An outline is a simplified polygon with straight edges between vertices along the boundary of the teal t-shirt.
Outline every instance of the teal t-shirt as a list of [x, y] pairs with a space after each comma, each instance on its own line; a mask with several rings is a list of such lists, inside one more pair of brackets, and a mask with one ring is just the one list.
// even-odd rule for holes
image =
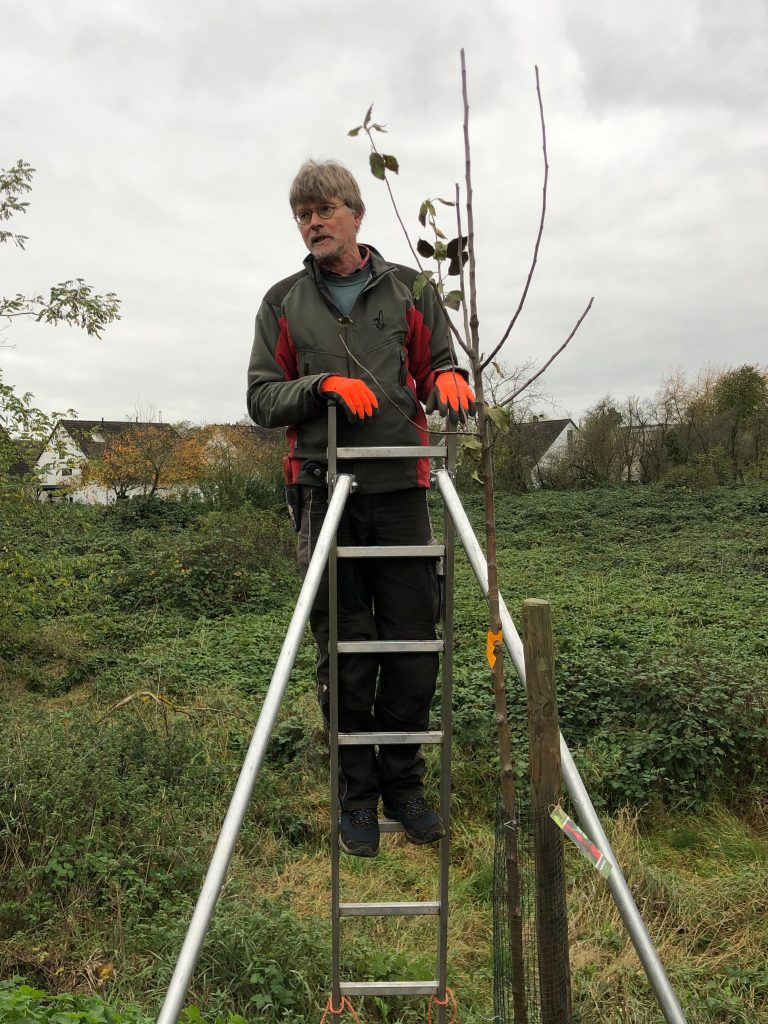
[[344, 276], [321, 270], [322, 275], [330, 293], [334, 303], [342, 314], [348, 316], [351, 312], [357, 298], [371, 277], [371, 269], [370, 260], [367, 260], [364, 266], [349, 275]]

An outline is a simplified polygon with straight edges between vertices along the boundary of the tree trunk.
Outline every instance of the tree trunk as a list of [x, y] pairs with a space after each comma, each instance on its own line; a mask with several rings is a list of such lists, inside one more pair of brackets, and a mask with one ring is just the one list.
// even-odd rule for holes
[[[501, 770], [501, 794], [505, 828], [505, 851], [507, 890], [507, 909], [510, 944], [514, 1024], [527, 1024], [528, 1018], [525, 988], [521, 886], [517, 837], [517, 805], [510, 745], [504, 672], [503, 641], [495, 640], [493, 648], [495, 659], [492, 670], [495, 709]], [[490, 420], [485, 411], [482, 372], [479, 366], [473, 366], [475, 391], [478, 402], [478, 424], [482, 443], [481, 464], [481, 476], [483, 484], [486, 524], [486, 552], [488, 572], [489, 631], [500, 638], [502, 631], [499, 600], [494, 490], [490, 428]]]

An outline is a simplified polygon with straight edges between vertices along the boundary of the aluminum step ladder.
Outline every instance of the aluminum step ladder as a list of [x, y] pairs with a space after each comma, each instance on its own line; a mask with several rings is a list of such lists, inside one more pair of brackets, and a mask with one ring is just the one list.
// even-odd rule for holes
[[[329, 552], [329, 697], [331, 896], [332, 979], [331, 1006], [340, 1007], [342, 997], [374, 996], [436, 996], [438, 1022], [443, 1019], [447, 987], [448, 891], [450, 848], [450, 809], [451, 773], [454, 533], [450, 517], [444, 516], [444, 544], [372, 546], [338, 546], [334, 539]], [[439, 809], [446, 833], [439, 843], [438, 899], [426, 901], [347, 902], [341, 900], [339, 829], [340, 811], [339, 788], [339, 746], [415, 743], [440, 746]], [[339, 558], [394, 558], [410, 557], [443, 559], [444, 594], [442, 639], [398, 641], [342, 641], [338, 640], [337, 563]], [[338, 733], [338, 655], [345, 653], [385, 653], [390, 652], [413, 653], [436, 652], [442, 655], [441, 727], [435, 731]], [[435, 977], [427, 980], [389, 981], [343, 981], [341, 977], [341, 921], [346, 918], [387, 916], [417, 917], [432, 916], [437, 918], [436, 962]], [[339, 460], [429, 458], [444, 460], [446, 468], [452, 473], [455, 465], [455, 435], [448, 434], [446, 446], [341, 447], [337, 446], [336, 407], [330, 407], [328, 425], [328, 475], [329, 497], [333, 494]], [[401, 822], [380, 818], [379, 831], [385, 834], [404, 832]]]
[[[336, 475], [337, 482], [274, 671], [181, 949], [156, 1024], [177, 1024], [206, 934], [221, 891], [288, 682], [331, 551], [344, 505], [351, 490], [351, 478], [344, 473]], [[560, 736], [561, 772], [570, 797], [579, 819], [614, 867], [606, 882], [630, 936], [667, 1024], [686, 1024], [685, 1017], [564, 738]], [[453, 484], [451, 454], [441, 447], [422, 447], [418, 455], [448, 459], [448, 465], [435, 471], [436, 482], [446, 513], [444, 522], [446, 618], [443, 639], [443, 674], [449, 688], [443, 690], [442, 751], [450, 755], [450, 703], [454, 532], [458, 536], [484, 597], [489, 591], [486, 559]], [[341, 995], [384, 994], [383, 985], [391, 994], [436, 994], [441, 1001], [445, 999], [445, 957], [448, 909], [446, 894], [450, 819], [450, 772], [441, 772], [440, 803], [447, 831], [441, 847], [440, 900], [421, 911], [439, 917], [439, 946], [436, 979], [414, 983], [354, 983], [342, 983], [334, 967], [334, 1007], [339, 1007]], [[504, 643], [519, 678], [525, 684], [524, 646], [504, 601], [499, 594]], [[338, 931], [343, 909], [345, 916], [358, 916], [353, 904], [340, 904], [337, 880], [334, 895], [334, 961], [338, 964]], [[413, 449], [389, 448], [369, 457], [408, 457]], [[336, 448], [334, 435], [334, 449], [338, 458], [361, 457], [364, 450]], [[437, 1004], [437, 1019], [442, 1022], [445, 1007]], [[402, 984], [414, 985], [404, 992]], [[338, 821], [338, 794], [335, 812]], [[389, 912], [400, 913], [402, 906]], [[331, 848], [338, 851], [337, 840]]]

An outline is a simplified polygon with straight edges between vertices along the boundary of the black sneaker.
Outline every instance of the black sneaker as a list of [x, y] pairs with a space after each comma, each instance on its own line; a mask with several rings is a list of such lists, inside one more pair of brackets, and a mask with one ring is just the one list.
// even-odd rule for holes
[[339, 846], [345, 852], [352, 855], [366, 857], [375, 857], [378, 851], [380, 838], [377, 809], [367, 807], [348, 811], [343, 809], [341, 813], [339, 840]]
[[441, 839], [445, 834], [445, 830], [439, 814], [431, 808], [423, 797], [415, 797], [394, 806], [390, 809], [385, 806], [383, 810], [386, 817], [391, 819], [398, 820], [402, 823], [406, 837], [410, 842], [419, 845], [432, 843]]

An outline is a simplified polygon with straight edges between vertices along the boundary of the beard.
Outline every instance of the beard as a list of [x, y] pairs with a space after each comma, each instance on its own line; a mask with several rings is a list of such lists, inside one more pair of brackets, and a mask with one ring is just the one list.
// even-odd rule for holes
[[344, 253], [345, 249], [344, 243], [331, 237], [326, 236], [316, 243], [310, 241], [310, 252], [321, 265], [334, 262]]

